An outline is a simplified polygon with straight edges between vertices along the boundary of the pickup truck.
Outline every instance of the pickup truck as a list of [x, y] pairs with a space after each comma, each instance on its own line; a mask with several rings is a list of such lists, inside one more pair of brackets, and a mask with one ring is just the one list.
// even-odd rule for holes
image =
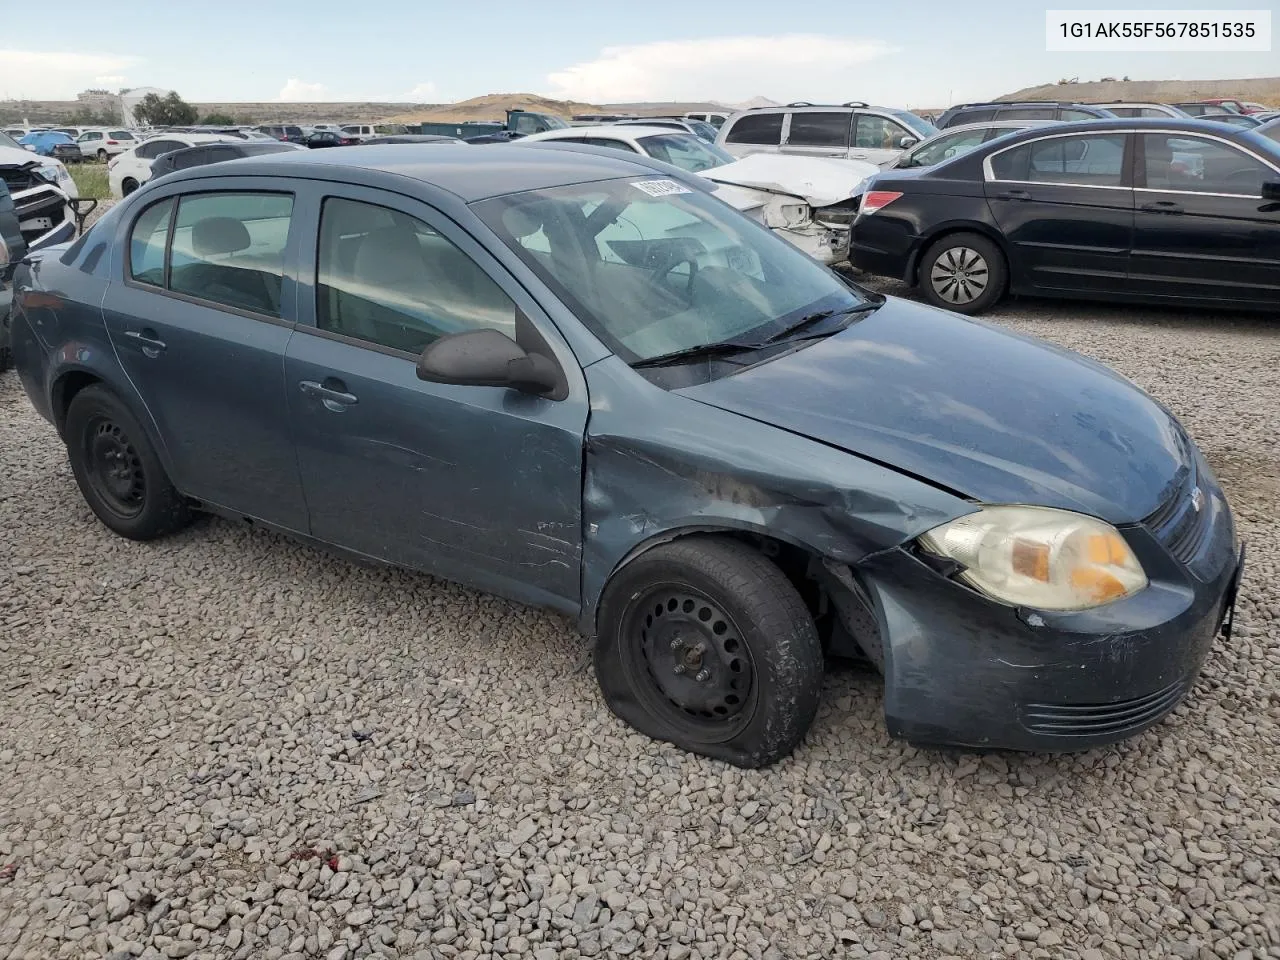
[[414, 132], [419, 134], [442, 135], [467, 140], [483, 136], [486, 142], [514, 139], [530, 134], [543, 132], [548, 130], [565, 128], [569, 125], [562, 119], [553, 115], [518, 109], [506, 111], [506, 121], [477, 121], [446, 123], [420, 123]]

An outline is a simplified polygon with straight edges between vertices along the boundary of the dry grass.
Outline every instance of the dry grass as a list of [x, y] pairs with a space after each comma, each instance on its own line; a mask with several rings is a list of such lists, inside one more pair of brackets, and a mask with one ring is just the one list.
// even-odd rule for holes
[[1263, 103], [1280, 109], [1280, 77], [1250, 79], [1186, 81], [1102, 81], [1071, 84], [1048, 84], [1026, 88], [999, 98], [1003, 100], [1026, 100], [1041, 99], [1070, 100], [1078, 102], [1186, 102], [1215, 98], [1230, 98]]

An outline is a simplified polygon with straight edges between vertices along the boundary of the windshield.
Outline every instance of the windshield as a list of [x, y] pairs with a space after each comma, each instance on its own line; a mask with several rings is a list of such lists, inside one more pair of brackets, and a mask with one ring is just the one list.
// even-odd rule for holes
[[893, 115], [923, 137], [928, 137], [939, 132], [937, 127], [931, 123], [908, 111], [894, 111]]
[[543, 118], [547, 125], [548, 129], [561, 129], [568, 128], [570, 124], [558, 117], [545, 114]]
[[655, 135], [638, 138], [638, 142], [647, 155], [690, 172], [699, 172], [733, 162], [737, 159], [720, 148], [701, 139], [692, 133], [674, 133]]
[[549, 286], [606, 345], [630, 363], [723, 341], [765, 339], [815, 311], [849, 311], [867, 304], [825, 268], [786, 242], [706, 193], [667, 179], [640, 179], [578, 184], [487, 199], [473, 204], [473, 209], [518, 256]]
[[717, 137], [718, 133], [715, 127], [705, 121], [693, 119], [687, 119], [686, 122], [691, 129], [703, 140], [713, 144]]

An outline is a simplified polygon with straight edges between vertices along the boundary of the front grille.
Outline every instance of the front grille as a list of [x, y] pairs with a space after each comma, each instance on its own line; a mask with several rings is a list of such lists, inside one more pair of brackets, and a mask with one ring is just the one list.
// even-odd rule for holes
[[0, 180], [3, 180], [10, 193], [26, 190], [36, 186], [42, 185], [46, 182], [37, 177], [30, 168], [10, 167], [0, 167]]
[[1212, 514], [1208, 502], [1209, 492], [1201, 487], [1196, 454], [1190, 455], [1190, 465], [1183, 478], [1166, 501], [1144, 520], [1143, 524], [1153, 535], [1181, 563], [1190, 564], [1202, 550], [1211, 532], [1210, 518]]
[[[24, 239], [29, 245], [52, 230], [62, 225], [70, 218], [67, 201], [64, 195], [53, 186], [45, 186], [13, 197], [21, 231]], [[36, 225], [37, 218], [49, 218], [52, 226]]]
[[1160, 718], [1175, 706], [1185, 690], [1185, 684], [1180, 680], [1144, 697], [1101, 704], [1047, 704], [1033, 703], [1024, 705], [1022, 712], [1024, 726], [1031, 732], [1048, 736], [1076, 737], [1119, 734], [1140, 728]]

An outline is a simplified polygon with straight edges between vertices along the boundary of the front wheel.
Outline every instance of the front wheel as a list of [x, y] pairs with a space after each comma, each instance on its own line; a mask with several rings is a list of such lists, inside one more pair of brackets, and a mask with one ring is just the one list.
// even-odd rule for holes
[[138, 189], [139, 185], [137, 181], [131, 178], [127, 178], [122, 181], [121, 188], [122, 196], [126, 197]]
[[823, 675], [823, 653], [814, 623], [798, 593], [778, 568], [761, 554], [740, 542], [708, 538], [691, 538], [652, 548], [622, 568], [607, 587], [601, 605], [594, 657], [597, 678], [609, 708], [620, 718], [647, 736], [673, 743], [686, 750], [750, 768], [766, 766], [790, 754], [803, 739], [818, 709]]
[[140, 423], [122, 401], [103, 386], [90, 385], [75, 395], [68, 410], [64, 431], [72, 472], [87, 503], [104, 525], [121, 536], [136, 540], [152, 540], [182, 528], [189, 521], [189, 512], [183, 499], [171, 484]]
[[978, 314], [995, 305], [1003, 296], [1007, 280], [1007, 270], [1002, 252], [992, 241], [976, 233], [955, 233], [938, 240], [925, 253], [920, 264], [918, 287], [925, 299], [934, 306], [969, 315]]

